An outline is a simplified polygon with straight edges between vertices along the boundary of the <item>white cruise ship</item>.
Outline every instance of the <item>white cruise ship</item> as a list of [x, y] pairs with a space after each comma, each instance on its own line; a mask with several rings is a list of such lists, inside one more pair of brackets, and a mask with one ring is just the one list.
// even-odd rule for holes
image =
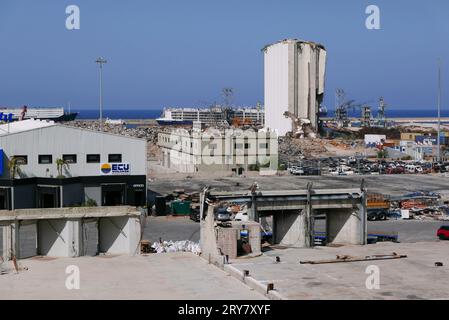
[[66, 121], [72, 121], [77, 117], [78, 113], [65, 113], [64, 108], [57, 107], [53, 108], [49, 107], [37, 108], [30, 108], [26, 106], [20, 108], [16, 108], [0, 107], [0, 111], [4, 114], [12, 114], [12, 119], [17, 120], [22, 119], [23, 114], [23, 120], [27, 119], [31, 119], [50, 120], [57, 122]]
[[248, 121], [255, 124], [264, 125], [264, 110], [260, 108], [252, 108], [246, 107], [225, 109], [220, 107], [213, 107], [211, 108], [164, 108], [162, 116], [155, 120], [161, 125], [187, 125], [191, 124], [195, 121], [199, 121], [206, 124], [210, 125], [227, 123], [230, 124], [235, 119], [241, 119], [243, 122]]

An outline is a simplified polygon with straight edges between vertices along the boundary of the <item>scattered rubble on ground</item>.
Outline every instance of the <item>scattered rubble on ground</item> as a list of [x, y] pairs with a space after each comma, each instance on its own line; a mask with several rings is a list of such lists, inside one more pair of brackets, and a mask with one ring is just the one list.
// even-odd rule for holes
[[185, 241], [171, 241], [153, 242], [155, 243], [151, 246], [155, 251], [155, 253], [160, 253], [181, 252], [191, 252], [197, 255], [201, 254], [201, 249], [199, 243], [194, 242], [187, 240], [183, 240]]
[[317, 158], [333, 156], [338, 156], [342, 153], [345, 153], [347, 150], [357, 152], [360, 147], [360, 143], [352, 140], [347, 140], [337, 139], [331, 140], [319, 138], [308, 138], [298, 139], [300, 138], [284, 137], [279, 137], [279, 159], [280, 163], [296, 162], [304, 158], [310, 159], [311, 158]]
[[396, 212], [398, 216], [406, 219], [423, 220], [449, 221], [449, 207], [444, 199], [440, 194], [432, 192], [416, 192], [405, 195], [402, 200], [393, 201], [391, 204], [391, 211]]
[[[111, 124], [103, 123], [103, 131], [109, 133], [139, 138], [148, 139], [146, 140], [155, 144], [157, 143], [157, 139], [158, 133], [165, 130], [161, 127], [157, 125], [147, 126], [140, 126], [133, 128], [127, 128], [126, 125], [120, 124]], [[99, 121], [89, 121], [75, 120], [77, 121], [66, 122], [65, 124], [67, 125], [85, 129], [100, 131]]]

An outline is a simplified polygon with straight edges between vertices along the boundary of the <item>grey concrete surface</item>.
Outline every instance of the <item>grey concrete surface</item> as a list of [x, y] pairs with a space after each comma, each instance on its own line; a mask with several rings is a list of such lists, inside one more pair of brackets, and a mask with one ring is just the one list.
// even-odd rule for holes
[[[32, 258], [19, 261], [20, 266], [28, 268], [16, 274], [11, 269], [13, 264], [9, 262], [9, 274], [0, 275], [0, 299], [159, 299], [182, 300], [186, 299], [201, 300], [228, 299], [243, 300], [264, 299], [264, 297], [214, 266], [209, 264], [199, 257], [189, 253], [170, 253], [168, 254], [154, 254], [146, 256], [113, 256], [51, 259], [47, 258]], [[80, 271], [80, 290], [68, 290], [65, 285], [67, 275], [65, 268], [70, 265], [78, 266]]]
[[151, 242], [159, 241], [159, 239], [176, 241], [181, 240], [190, 240], [195, 242], [199, 242], [200, 234], [200, 224], [189, 219], [189, 217], [181, 217], [161, 216], [159, 217], [147, 217], [146, 223], [143, 234], [143, 239], [153, 241]]
[[[385, 221], [368, 221], [368, 233], [397, 234], [400, 242], [405, 242], [409, 243], [427, 241], [437, 241], [436, 232], [441, 225], [449, 225], [449, 222], [429, 221], [401, 220], [389, 220]], [[198, 242], [200, 235], [200, 227], [199, 223], [194, 222], [186, 217], [179, 217], [175, 218], [165, 217], [148, 217], [146, 226], [142, 238], [153, 241], [158, 241], [160, 236], [164, 240], [189, 240]], [[325, 231], [325, 220], [316, 220], [315, 226], [317, 231]]]
[[[403, 300], [432, 299], [449, 299], [449, 242], [438, 241], [410, 244], [380, 243], [375, 245], [361, 246], [346, 246], [337, 248], [323, 247], [312, 249], [278, 249], [266, 252], [263, 256], [251, 259], [239, 259], [231, 260], [231, 265], [240, 271], [249, 270], [249, 275], [263, 285], [273, 282], [276, 292], [286, 299], [376, 299], [380, 300], [399, 299]], [[299, 261], [329, 259], [333, 259], [338, 255], [362, 256], [378, 254], [390, 254], [394, 252], [408, 255], [406, 259], [385, 260], [312, 265], [308, 264], [300, 264]], [[367, 279], [370, 275], [367, 271], [367, 266], [377, 266], [380, 273], [380, 289], [369, 289], [366, 285]], [[444, 267], [436, 267], [434, 262], [442, 262]], [[275, 262], [275, 256], [280, 257], [280, 263]]]
[[305, 188], [308, 182], [313, 182], [313, 187], [325, 189], [342, 188], [359, 188], [362, 179], [365, 179], [367, 188], [371, 192], [393, 195], [397, 196], [416, 191], [431, 191], [449, 193], [449, 187], [448, 177], [441, 175], [390, 175], [344, 176], [312, 176], [308, 177], [292, 176], [259, 176], [244, 178], [246, 177], [228, 177], [213, 179], [201, 179], [197, 178], [187, 179], [177, 179], [174, 173], [170, 179], [156, 179], [148, 183], [149, 190], [161, 194], [171, 193], [176, 189], [183, 188], [187, 192], [199, 192], [206, 185], [221, 191], [231, 191], [237, 188], [241, 190], [250, 187], [253, 182], [257, 181], [261, 190], [283, 190]]

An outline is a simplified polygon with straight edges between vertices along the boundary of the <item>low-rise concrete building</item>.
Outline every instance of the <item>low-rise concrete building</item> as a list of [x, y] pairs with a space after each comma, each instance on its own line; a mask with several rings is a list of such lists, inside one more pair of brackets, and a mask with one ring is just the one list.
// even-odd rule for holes
[[2, 157], [0, 175], [0, 209], [10, 209], [80, 206], [86, 204], [103, 206], [128, 205], [142, 206], [146, 204], [146, 140], [66, 126], [50, 122], [31, 119], [0, 125], [0, 145]]
[[158, 144], [162, 150], [162, 165], [175, 171], [182, 172], [200, 172], [227, 171], [241, 174], [245, 171], [257, 169], [275, 171], [278, 167], [278, 143], [276, 133], [268, 131], [260, 131], [233, 129], [225, 130], [214, 129], [200, 130], [192, 129], [194, 130], [177, 129], [167, 133], [159, 133], [158, 138]]
[[136, 208], [121, 206], [120, 207], [74, 208], [26, 209], [7, 211], [0, 211], [0, 256], [7, 260], [15, 258], [20, 259], [41, 255], [59, 257], [93, 256], [101, 253], [114, 254], [127, 254], [132, 255], [141, 253], [139, 247], [141, 232], [141, 214]]

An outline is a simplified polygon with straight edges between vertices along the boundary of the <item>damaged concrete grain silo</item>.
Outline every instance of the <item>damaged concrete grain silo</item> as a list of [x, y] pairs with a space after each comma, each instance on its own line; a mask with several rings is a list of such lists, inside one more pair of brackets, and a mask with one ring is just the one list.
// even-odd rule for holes
[[292, 39], [287, 39], [269, 45], [263, 48], [264, 56], [264, 78], [265, 112], [265, 127], [278, 131], [278, 135], [283, 136], [288, 132], [299, 133], [305, 137], [308, 131], [303, 127], [308, 126], [315, 132], [318, 127], [318, 116], [324, 94], [326, 51], [323, 45], [307, 41]]

